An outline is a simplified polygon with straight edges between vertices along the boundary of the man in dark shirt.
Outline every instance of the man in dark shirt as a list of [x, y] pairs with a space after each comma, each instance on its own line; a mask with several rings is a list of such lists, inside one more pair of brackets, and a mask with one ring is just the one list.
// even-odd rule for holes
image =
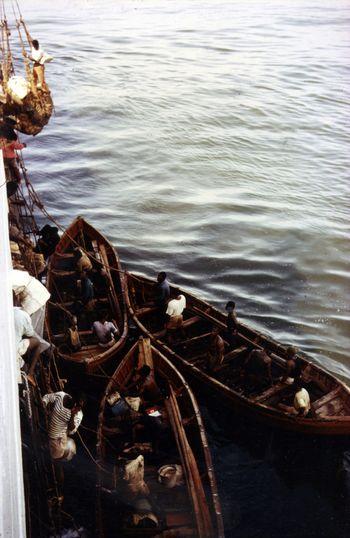
[[235, 310], [235, 301], [228, 301], [225, 308], [228, 314], [227, 315], [226, 325], [227, 325], [226, 337], [231, 349], [234, 349], [238, 344], [238, 326], [239, 326]]
[[90, 280], [85, 272], [83, 272], [81, 278], [81, 300], [83, 304], [83, 305], [87, 307], [94, 299], [94, 287], [92, 281]]
[[157, 283], [155, 287], [155, 301], [156, 305], [164, 309], [167, 303], [170, 296], [170, 288], [169, 284], [167, 280], [167, 276], [165, 272], [160, 272], [157, 277]]

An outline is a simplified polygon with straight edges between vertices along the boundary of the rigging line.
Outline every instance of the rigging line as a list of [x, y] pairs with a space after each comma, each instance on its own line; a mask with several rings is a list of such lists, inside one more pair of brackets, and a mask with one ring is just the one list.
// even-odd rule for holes
[[[56, 221], [56, 219], [49, 214], [40, 200], [38, 207], [46, 217], [54, 223], [71, 241], [73, 243], [83, 250], [88, 257], [93, 260], [102, 267], [121, 274], [125, 274], [127, 272], [121, 269], [117, 269], [99, 260], [89, 252], [82, 247], [82, 245], [77, 242], [71, 235], [67, 233], [66, 229]], [[33, 190], [35, 192], [32, 186], [31, 187]]]
[[82, 535], [72, 515], [65, 511], [61, 509], [60, 508], [60, 513], [68, 518], [72, 523], [74, 527], [76, 532], [77, 532], [79, 537], [83, 536]]
[[33, 77], [32, 72], [30, 68], [30, 64], [27, 53], [25, 49], [25, 47], [21, 32], [20, 27], [21, 22], [17, 19], [14, 8], [14, 5], [12, 1], [12, 6], [15, 19], [16, 23], [16, 26], [18, 33], [21, 45], [22, 50], [22, 54], [24, 58], [25, 62], [25, 66], [27, 78], [30, 83], [31, 85], [33, 81]]
[[104, 472], [104, 473], [109, 474], [109, 471], [100, 465], [93, 456], [89, 449], [83, 440], [78, 430], [77, 432], [76, 432], [81, 442], [91, 459], [98, 468]]
[[126, 274], [126, 271], [122, 269], [118, 269], [107, 264], [98, 259], [85, 249], [82, 246], [82, 245], [75, 240], [60, 223], [57, 222], [55, 218], [50, 215], [41, 201], [36, 192], [26, 173], [25, 174], [26, 184], [30, 198], [44, 215], [60, 229], [71, 241], [73, 243], [84, 251], [84, 252], [89, 258], [93, 260], [103, 268], [108, 269], [117, 273], [122, 274]]
[[22, 15], [18, 1], [16, 0], [16, 3], [17, 7], [20, 17], [21, 19], [22, 17]]
[[[109, 440], [106, 435], [103, 434], [103, 432], [100, 432], [100, 433], [103, 438], [115, 452], [115, 447]], [[80, 428], [82, 428], [93, 433], [97, 435], [98, 433], [98, 431], [87, 427], [82, 425], [80, 425]], [[101, 428], [102, 430], [102, 427]]]

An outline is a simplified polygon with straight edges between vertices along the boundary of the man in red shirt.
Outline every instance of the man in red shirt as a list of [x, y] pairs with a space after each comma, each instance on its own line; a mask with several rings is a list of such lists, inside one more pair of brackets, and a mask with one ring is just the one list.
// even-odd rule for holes
[[1, 144], [2, 149], [3, 153], [4, 163], [9, 169], [12, 177], [11, 179], [15, 179], [19, 184], [21, 180], [20, 172], [17, 165], [17, 157], [16, 150], [20, 150], [25, 149], [26, 145], [19, 142], [17, 138], [14, 140], [2, 139]]

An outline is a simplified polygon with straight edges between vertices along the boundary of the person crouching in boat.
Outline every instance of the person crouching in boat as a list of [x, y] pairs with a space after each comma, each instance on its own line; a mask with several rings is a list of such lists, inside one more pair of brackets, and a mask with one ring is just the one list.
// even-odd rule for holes
[[268, 385], [272, 386], [273, 382], [271, 367], [272, 360], [263, 349], [253, 349], [247, 357], [243, 365], [242, 374], [247, 389], [255, 391], [264, 389]]
[[280, 403], [278, 404], [278, 408], [289, 414], [307, 418], [312, 418], [313, 414], [311, 407], [310, 395], [303, 385], [302, 381], [299, 379], [295, 381], [292, 388], [294, 391], [294, 395], [293, 406], [287, 405]]
[[299, 416], [307, 417], [307, 416], [311, 415], [311, 406], [310, 397], [308, 392], [303, 386], [302, 382], [298, 379], [295, 383], [295, 390], [296, 390], [294, 398], [294, 408], [296, 412]]
[[148, 365], [144, 364], [135, 372], [132, 382], [130, 386], [128, 386], [128, 390], [132, 389], [134, 390], [136, 389], [144, 401], [151, 402], [157, 402], [162, 399], [162, 395], [158, 386], [155, 380], [154, 371]]
[[214, 327], [210, 336], [209, 346], [207, 354], [207, 365], [209, 371], [214, 371], [221, 366], [222, 362], [223, 364], [225, 349], [225, 344], [223, 338], [219, 335], [220, 330], [218, 327]]
[[92, 326], [92, 330], [93, 334], [97, 337], [98, 341], [98, 345], [103, 348], [107, 348], [111, 347], [115, 344], [116, 340], [119, 335], [119, 331], [117, 327], [111, 322], [107, 320], [108, 316], [107, 312], [102, 312], [100, 315], [98, 320], [94, 322]]
[[82, 345], [80, 339], [77, 322], [77, 317], [73, 315], [70, 319], [70, 327], [67, 329], [65, 337], [65, 343], [71, 353], [77, 352], [81, 349]]
[[74, 249], [74, 256], [73, 261], [75, 268], [78, 273], [88, 272], [92, 270], [92, 265], [91, 261], [87, 255], [81, 248], [77, 247], [75, 248]]
[[166, 316], [167, 320], [165, 326], [166, 332], [166, 336], [168, 340], [169, 344], [171, 344], [174, 342], [175, 336], [179, 330], [182, 334], [183, 338], [185, 338], [185, 335], [183, 327], [183, 312], [186, 307], [186, 298], [181, 294], [179, 289], [172, 289], [172, 300], [169, 301], [166, 312]]

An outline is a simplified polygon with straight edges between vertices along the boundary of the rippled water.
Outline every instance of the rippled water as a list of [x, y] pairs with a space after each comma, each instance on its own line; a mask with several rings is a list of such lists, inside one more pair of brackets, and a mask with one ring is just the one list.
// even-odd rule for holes
[[[60, 0], [52, 2], [21, 0], [21, 6], [32, 33], [55, 58], [46, 71], [55, 101], [56, 115], [42, 134], [28, 141], [26, 160], [31, 178], [51, 213], [66, 225], [79, 213], [90, 220], [114, 242], [126, 267], [150, 275], [162, 270], [168, 271], [170, 278], [222, 308], [227, 299], [235, 298], [241, 319], [285, 342], [297, 345], [331, 370], [350, 380], [349, 335], [349, 186], [350, 2], [282, 1], [144, 1]], [[283, 509], [297, 512], [307, 496], [311, 515], [316, 509], [320, 529], [330, 535], [321, 517], [339, 521], [309, 476], [306, 481], [309, 492], [301, 495], [292, 488]], [[218, 460], [231, 448], [223, 469], [227, 477], [231, 455], [242, 464], [241, 449], [230, 440], [218, 443]], [[247, 498], [255, 499], [254, 460], [250, 460]], [[247, 526], [240, 524], [234, 536], [259, 536]], [[279, 527], [266, 527], [260, 517], [261, 532], [277, 536]], [[303, 535], [305, 529], [298, 525], [286, 536]], [[236, 461], [232, 461], [235, 485], [240, 484]], [[313, 535], [311, 520], [307, 526], [308, 537]], [[231, 493], [227, 478], [222, 490]], [[229, 517], [228, 529], [234, 528], [234, 518]], [[284, 494], [276, 487], [274, 500]]]

